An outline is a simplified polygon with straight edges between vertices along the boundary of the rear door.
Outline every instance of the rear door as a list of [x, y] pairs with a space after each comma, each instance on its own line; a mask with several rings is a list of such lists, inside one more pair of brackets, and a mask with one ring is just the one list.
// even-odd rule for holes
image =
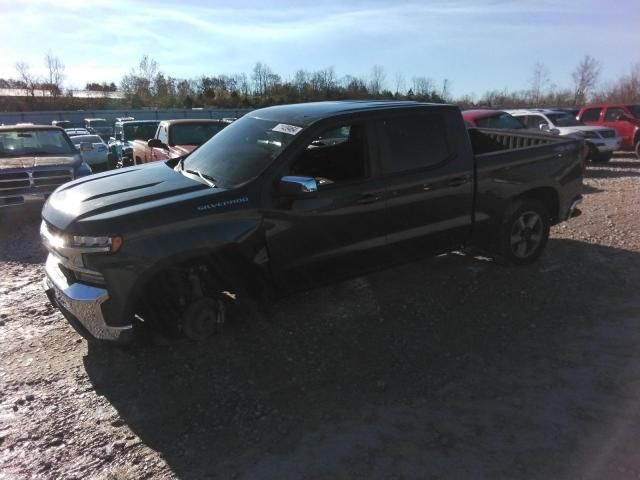
[[[375, 252], [385, 246], [385, 201], [380, 192], [382, 185], [376, 158], [375, 139], [372, 123], [358, 119], [354, 121], [344, 120], [316, 129], [302, 145], [300, 150], [273, 179], [269, 191], [271, 207], [264, 210], [265, 229], [272, 273], [281, 287], [289, 291], [301, 289], [332, 281], [336, 278], [351, 276], [374, 268], [379, 262]], [[304, 198], [290, 200], [278, 197], [278, 179], [287, 175], [315, 178], [319, 183], [317, 192]]]
[[469, 238], [472, 222], [473, 198], [473, 157], [468, 147], [469, 139], [460, 135], [467, 133], [453, 110], [428, 109], [419, 113], [397, 115], [379, 119], [377, 125], [381, 154], [382, 173], [385, 177], [385, 190], [383, 194], [387, 199], [386, 224], [388, 250], [399, 261], [443, 251], [462, 244]]

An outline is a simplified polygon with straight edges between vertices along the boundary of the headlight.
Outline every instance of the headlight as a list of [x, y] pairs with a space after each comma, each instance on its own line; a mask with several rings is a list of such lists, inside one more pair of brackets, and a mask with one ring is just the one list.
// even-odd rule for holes
[[61, 233], [52, 232], [48, 227], [44, 221], [41, 224], [40, 232], [43, 242], [47, 248], [53, 249], [61, 252], [80, 253], [116, 253], [122, 247], [123, 239], [120, 235], [108, 236], [80, 236], [74, 235], [72, 236]]
[[118, 236], [72, 236], [68, 247], [92, 251], [106, 251], [114, 253], [118, 251], [122, 244], [122, 237]]

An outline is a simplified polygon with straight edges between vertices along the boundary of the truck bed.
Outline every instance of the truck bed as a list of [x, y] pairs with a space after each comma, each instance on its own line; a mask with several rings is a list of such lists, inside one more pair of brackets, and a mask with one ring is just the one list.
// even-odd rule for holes
[[485, 155], [520, 149], [525, 149], [545, 145], [576, 142], [576, 140], [547, 134], [530, 132], [522, 133], [511, 130], [495, 129], [474, 129], [469, 129], [469, 134], [474, 155], [480, 159]]

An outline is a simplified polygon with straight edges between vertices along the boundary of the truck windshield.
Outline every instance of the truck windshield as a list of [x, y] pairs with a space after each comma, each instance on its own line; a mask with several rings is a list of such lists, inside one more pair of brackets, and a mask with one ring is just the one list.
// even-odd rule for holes
[[563, 113], [555, 113], [551, 114], [547, 114], [547, 116], [553, 123], [555, 125], [559, 127], [584, 126], [584, 124], [576, 119], [575, 117], [569, 114]]
[[91, 127], [104, 127], [108, 126], [106, 120], [89, 120], [88, 122]]
[[221, 130], [226, 124], [218, 123], [208, 123], [196, 123], [174, 124], [170, 130], [170, 137], [169, 141], [170, 145], [200, 145], [204, 143]]
[[216, 185], [226, 188], [231, 188], [247, 182], [261, 173], [281, 152], [295, 137], [300, 128], [289, 125], [284, 125], [278, 122], [251, 117], [246, 115], [224, 129], [195, 151], [185, 159], [184, 166], [185, 170], [199, 171], [215, 180]]
[[123, 124], [124, 135], [124, 139], [130, 140], [137, 139], [143, 140], [147, 140], [154, 137], [158, 124], [159, 123], [152, 123], [128, 124]]
[[77, 153], [73, 145], [62, 131], [58, 129], [36, 129], [32, 130], [24, 129], [18, 130], [0, 131], [0, 156], [5, 157], [9, 156], [32, 155], [73, 155]]
[[636, 119], [640, 119], [640, 105], [628, 105], [630, 106], [626, 106]]

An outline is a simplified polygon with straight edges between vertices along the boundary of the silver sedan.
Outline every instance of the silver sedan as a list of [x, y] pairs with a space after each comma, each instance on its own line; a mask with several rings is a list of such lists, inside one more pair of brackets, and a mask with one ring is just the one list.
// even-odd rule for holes
[[108, 169], [108, 147], [99, 135], [75, 135], [70, 137], [72, 142], [81, 153], [83, 159], [91, 168], [94, 172]]

